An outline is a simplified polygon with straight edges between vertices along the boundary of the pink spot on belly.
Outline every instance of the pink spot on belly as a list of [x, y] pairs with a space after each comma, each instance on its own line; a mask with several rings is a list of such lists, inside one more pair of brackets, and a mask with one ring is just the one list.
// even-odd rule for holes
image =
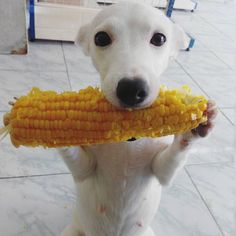
[[142, 221], [138, 221], [137, 223], [136, 221], [136, 225], [139, 227], [143, 227], [143, 222]]
[[102, 214], [105, 214], [107, 210], [107, 207], [105, 205], [101, 204], [98, 208], [98, 212]]
[[85, 233], [80, 231], [78, 235], [79, 236], [86, 236]]

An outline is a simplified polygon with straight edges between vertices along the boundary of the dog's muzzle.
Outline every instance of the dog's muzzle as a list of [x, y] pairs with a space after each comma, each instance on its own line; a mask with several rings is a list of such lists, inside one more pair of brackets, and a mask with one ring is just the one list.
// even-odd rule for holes
[[120, 101], [121, 105], [125, 107], [128, 107], [133, 108], [131, 107], [136, 107], [145, 100], [148, 95], [148, 87], [145, 81], [141, 79], [139, 79], [133, 78], [135, 79], [122, 78], [118, 83], [116, 91], [117, 96]]

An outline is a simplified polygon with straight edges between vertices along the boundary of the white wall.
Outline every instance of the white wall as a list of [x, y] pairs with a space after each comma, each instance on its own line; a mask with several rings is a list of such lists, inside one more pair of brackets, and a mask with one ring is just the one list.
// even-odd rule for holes
[[0, 54], [23, 54], [27, 53], [27, 42], [26, 29], [25, 6], [25, 0], [0, 0]]

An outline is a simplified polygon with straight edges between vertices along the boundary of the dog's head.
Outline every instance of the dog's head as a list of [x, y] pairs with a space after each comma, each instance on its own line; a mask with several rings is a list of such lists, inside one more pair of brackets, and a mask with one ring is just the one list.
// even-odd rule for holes
[[82, 27], [79, 32], [76, 42], [83, 47], [85, 54], [90, 56], [101, 77], [101, 87], [107, 99], [114, 105], [122, 107], [135, 108], [141, 108], [150, 106], [157, 96], [160, 88], [160, 81], [159, 77], [167, 67], [170, 58], [175, 58], [179, 50], [187, 48], [187, 37], [181, 28], [174, 24], [159, 10], [148, 5], [131, 2], [122, 2], [111, 6], [99, 12], [92, 22]]

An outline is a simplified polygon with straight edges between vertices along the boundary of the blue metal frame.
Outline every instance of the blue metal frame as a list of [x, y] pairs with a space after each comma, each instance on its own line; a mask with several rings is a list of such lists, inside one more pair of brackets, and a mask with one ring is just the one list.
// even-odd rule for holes
[[175, 0], [168, 0], [167, 5], [166, 11], [166, 15], [169, 17], [171, 17], [173, 11]]
[[198, 3], [196, 0], [193, 0], [191, 1], [195, 3], [194, 10], [193, 8], [192, 12], [197, 9]]
[[188, 35], [190, 38], [190, 42], [188, 48], [185, 50], [189, 51], [192, 47], [193, 49], [194, 43], [195, 45], [195, 40], [192, 36], [188, 34]]
[[28, 8], [29, 12], [29, 24], [28, 33], [28, 37], [30, 41], [34, 41], [35, 39], [35, 5], [34, 0], [29, 0], [29, 4]]
[[[166, 11], [166, 15], [170, 18], [172, 15], [173, 10], [174, 6], [175, 0], [168, 0], [167, 5]], [[188, 48], [187, 47], [186, 51], [190, 51], [191, 48], [193, 48], [195, 41], [195, 40], [191, 35], [187, 33], [188, 37], [189, 35], [190, 40]], [[196, 2], [194, 10], [196, 9], [197, 5], [196, 1], [195, 4]]]

